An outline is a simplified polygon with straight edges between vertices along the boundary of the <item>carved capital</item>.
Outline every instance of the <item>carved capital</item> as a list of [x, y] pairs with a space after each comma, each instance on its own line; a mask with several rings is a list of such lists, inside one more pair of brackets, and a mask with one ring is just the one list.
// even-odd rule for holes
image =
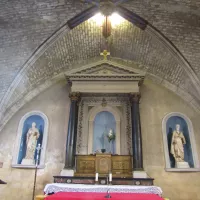
[[143, 84], [144, 80], [145, 79], [141, 79], [140, 81], [139, 79], [138, 85], [139, 87]]
[[80, 98], [80, 93], [78, 92], [72, 92], [69, 94], [69, 98], [72, 100], [70, 101], [78, 101]]
[[139, 93], [130, 93], [130, 101], [132, 102], [139, 103], [141, 96], [141, 94]]

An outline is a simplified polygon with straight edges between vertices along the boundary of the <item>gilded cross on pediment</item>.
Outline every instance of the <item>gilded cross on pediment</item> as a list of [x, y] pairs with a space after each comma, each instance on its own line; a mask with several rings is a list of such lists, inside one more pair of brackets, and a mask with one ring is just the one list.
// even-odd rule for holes
[[107, 60], [107, 56], [110, 55], [110, 54], [111, 53], [106, 50], [105, 50], [99, 54], [102, 55], [104, 58], [104, 60]]

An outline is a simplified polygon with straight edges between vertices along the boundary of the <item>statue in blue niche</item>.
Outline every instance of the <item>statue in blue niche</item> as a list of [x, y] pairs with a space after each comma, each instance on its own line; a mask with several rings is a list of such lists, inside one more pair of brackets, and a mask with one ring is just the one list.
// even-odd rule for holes
[[40, 135], [39, 131], [36, 127], [36, 123], [34, 122], [33, 121], [32, 125], [31, 129], [30, 127], [26, 135], [26, 153], [25, 157], [22, 161], [22, 164], [27, 165], [31, 165], [35, 164], [34, 156], [37, 144], [37, 141]]
[[188, 162], [185, 162], [184, 157], [184, 146], [186, 143], [186, 142], [183, 132], [180, 131], [180, 124], [176, 124], [176, 129], [173, 131], [171, 143], [171, 149], [170, 153], [172, 154], [174, 158], [176, 163], [175, 166], [175, 167], [180, 168], [189, 168], [189, 166]]

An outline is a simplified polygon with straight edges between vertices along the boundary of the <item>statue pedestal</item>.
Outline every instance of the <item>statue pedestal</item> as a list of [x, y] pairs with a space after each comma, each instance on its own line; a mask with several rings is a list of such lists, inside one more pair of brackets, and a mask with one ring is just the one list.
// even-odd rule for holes
[[60, 176], [74, 176], [74, 170], [72, 169], [63, 169], [60, 174]]
[[149, 178], [149, 177], [146, 172], [147, 171], [133, 171], [133, 178]]
[[190, 168], [190, 167], [188, 163], [189, 162], [176, 162], [175, 164], [175, 168]]
[[23, 159], [21, 163], [23, 165], [35, 165], [35, 160], [29, 159]]

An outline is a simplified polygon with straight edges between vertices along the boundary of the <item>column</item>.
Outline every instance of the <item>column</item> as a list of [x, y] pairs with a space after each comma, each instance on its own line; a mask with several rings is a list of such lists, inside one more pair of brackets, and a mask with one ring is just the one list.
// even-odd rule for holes
[[71, 100], [71, 104], [69, 117], [68, 128], [67, 141], [66, 146], [66, 150], [65, 167], [67, 169], [73, 169], [75, 166], [75, 160], [76, 148], [77, 132], [78, 114], [78, 102], [80, 95], [80, 93], [75, 92], [71, 92], [69, 96]]
[[140, 94], [138, 93], [134, 93], [132, 94], [131, 95], [131, 108], [132, 126], [132, 140], [133, 158], [133, 170], [136, 171], [142, 171], [143, 169], [143, 164], [142, 147], [142, 141], [141, 130], [140, 117], [139, 104], [140, 98]]

